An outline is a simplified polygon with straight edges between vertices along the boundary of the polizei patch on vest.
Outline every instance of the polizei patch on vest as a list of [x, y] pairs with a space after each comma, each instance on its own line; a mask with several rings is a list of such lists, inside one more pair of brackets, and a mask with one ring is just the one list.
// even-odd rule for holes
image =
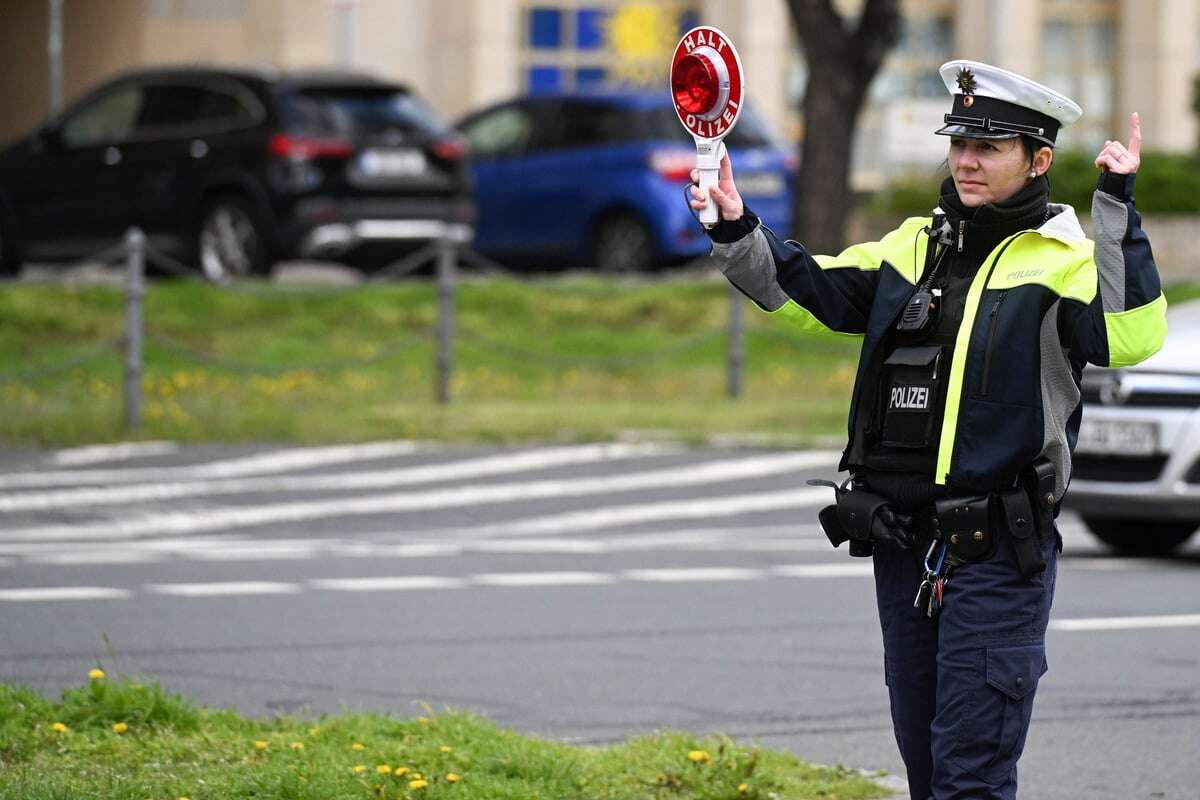
[[892, 386], [891, 390], [888, 411], [916, 411], [923, 412], [929, 410], [930, 396], [930, 390], [928, 386]]

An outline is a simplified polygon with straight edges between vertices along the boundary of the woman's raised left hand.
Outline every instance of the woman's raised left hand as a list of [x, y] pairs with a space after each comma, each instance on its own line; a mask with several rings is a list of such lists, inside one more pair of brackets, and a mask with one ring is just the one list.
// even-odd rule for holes
[[1128, 146], [1123, 145], [1120, 141], [1107, 141], [1095, 160], [1095, 165], [1100, 169], [1119, 174], [1129, 174], [1136, 173], [1140, 165], [1140, 150], [1142, 139], [1140, 128], [1140, 117], [1136, 111], [1130, 117], [1131, 134]]

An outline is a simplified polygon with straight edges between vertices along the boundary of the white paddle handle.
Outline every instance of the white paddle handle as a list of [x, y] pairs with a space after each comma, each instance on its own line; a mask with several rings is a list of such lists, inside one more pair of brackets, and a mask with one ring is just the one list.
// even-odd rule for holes
[[712, 227], [716, 225], [719, 219], [719, 211], [716, 203], [709, 193], [711, 187], [718, 185], [720, 160], [726, 151], [722, 140], [715, 141], [697, 140], [697, 167], [699, 175], [699, 188], [703, 197], [707, 200], [707, 204], [699, 213], [700, 222], [706, 227]]

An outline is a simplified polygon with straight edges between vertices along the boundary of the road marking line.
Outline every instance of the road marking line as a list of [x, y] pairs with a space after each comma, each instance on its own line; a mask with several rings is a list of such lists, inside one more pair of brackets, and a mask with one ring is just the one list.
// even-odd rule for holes
[[314, 588], [335, 591], [360, 592], [379, 591], [394, 591], [436, 589], [457, 589], [466, 587], [466, 583], [463, 579], [435, 576], [401, 576], [395, 577], [352, 578], [338, 579], [315, 579], [307, 582]]
[[616, 546], [612, 543], [600, 540], [588, 539], [529, 539], [501, 540], [497, 539], [477, 542], [462, 545], [462, 549], [477, 553], [506, 554], [573, 554], [584, 555], [609, 553], [616, 551]]
[[[469, 485], [411, 493], [393, 493], [311, 501], [225, 507], [193, 511], [156, 512], [126, 519], [71, 525], [38, 526], [0, 531], [0, 541], [59, 540], [114, 540], [170, 534], [174, 535], [351, 516], [401, 513], [565, 497], [574, 497], [664, 488], [695, 486], [772, 476], [813, 466], [810, 452], [732, 459], [610, 476], [483, 485]], [[809, 506], [828, 500], [826, 489], [790, 489], [779, 491], [704, 499], [682, 499], [614, 509], [605, 508], [556, 516], [522, 524], [518, 531], [539, 533], [557, 530], [558, 520], [570, 520], [569, 531], [584, 530], [663, 519], [693, 519], [735, 515], [757, 511]]]
[[71, 552], [36, 554], [26, 557], [26, 563], [66, 566], [86, 565], [155, 563], [165, 560], [164, 554], [149, 551], [123, 549], [125, 550], [105, 550], [93, 552]]
[[812, 578], [835, 577], [873, 576], [873, 564], [869, 561], [865, 563], [804, 564], [796, 565], [780, 565], [771, 567], [771, 572], [786, 577]]
[[1185, 614], [1181, 615], [1141, 616], [1098, 618], [1056, 619], [1049, 622], [1049, 629], [1072, 632], [1085, 631], [1099, 631], [1150, 628], [1193, 627], [1200, 626], [1200, 614]]
[[213, 561], [300, 560], [316, 558], [319, 554], [319, 547], [307, 545], [279, 545], [267, 542], [251, 544], [223, 549], [213, 549], [205, 551], [197, 551], [190, 554], [190, 559], [202, 561]]
[[674, 568], [634, 569], [622, 571], [620, 575], [628, 580], [650, 582], [686, 582], [697, 581], [710, 582], [752, 580], [764, 577], [763, 570], [757, 569], [732, 567], [728, 568]]
[[303, 588], [295, 583], [246, 581], [238, 582], [188, 583], [166, 584], [149, 584], [145, 587], [148, 592], [157, 594], [192, 597], [280, 594], [291, 594], [300, 592]]
[[115, 469], [38, 471], [0, 475], [0, 489], [52, 486], [105, 485], [162, 481], [169, 478], [180, 479], [227, 478], [285, 472], [363, 460], [379, 459], [411, 454], [427, 447], [411, 441], [396, 441], [308, 448], [290, 448], [236, 458], [198, 464], [147, 468], [123, 468]]
[[564, 572], [547, 572], [475, 574], [470, 576], [471, 583], [479, 585], [506, 587], [525, 587], [571, 585], [593, 585], [613, 583], [619, 578], [611, 573], [566, 571]]
[[179, 445], [171, 441], [149, 441], [145, 442], [130, 442], [65, 449], [56, 451], [50, 455], [50, 460], [55, 466], [68, 467], [109, 461], [122, 460], [173, 454], [179, 451]]
[[[778, 533], [780, 526], [756, 526], [721, 529], [698, 529], [622, 535], [607, 539], [555, 538], [484, 539], [449, 543], [420, 541], [410, 542], [378, 538], [368, 541], [327, 538], [297, 539], [239, 539], [235, 538], [126, 541], [112, 544], [74, 543], [67, 545], [59, 543], [0, 545], [1, 551], [21, 557], [23, 563], [67, 565], [141, 563], [159, 562], [169, 558], [203, 561], [264, 561], [280, 559], [355, 558], [390, 559], [453, 557], [470, 553], [588, 555], [661, 550], [716, 552], [825, 552], [831, 550], [826, 540], [804, 525], [796, 525], [796, 533], [786, 538], [754, 538], [763, 532]], [[17, 559], [0, 557], [0, 568], [17, 564]]]
[[607, 506], [595, 509], [569, 512], [529, 519], [493, 528], [487, 527], [475, 529], [476, 535], [487, 535], [497, 532], [510, 535], [532, 535], [552, 533], [590, 531], [669, 520], [708, 519], [719, 517], [737, 516], [748, 513], [817, 506], [828, 499], [828, 489], [789, 489], [779, 491], [701, 499], [691, 498], [624, 506]]
[[548, 469], [565, 466], [661, 455], [673, 451], [661, 445], [640, 445], [602, 444], [545, 449], [487, 456], [437, 464], [323, 475], [284, 476], [177, 482], [149, 482], [132, 486], [105, 486], [29, 492], [0, 497], [0, 512], [43, 510], [59, 510], [64, 508], [162, 501], [187, 497], [279, 492], [352, 491], [390, 488]]
[[107, 587], [38, 587], [34, 588], [0, 590], [0, 601], [21, 602], [68, 600], [122, 599], [132, 596], [132, 591]]

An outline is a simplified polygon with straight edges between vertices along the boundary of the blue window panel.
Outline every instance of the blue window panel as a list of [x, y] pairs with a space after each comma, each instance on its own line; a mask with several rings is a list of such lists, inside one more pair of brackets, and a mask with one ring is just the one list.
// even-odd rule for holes
[[604, 23], [607, 13], [604, 9], [584, 8], [577, 11], [576, 18], [576, 48], [583, 50], [594, 50], [605, 46]]
[[576, 88], [581, 89], [587, 89], [603, 87], [606, 81], [606, 70], [602, 68], [587, 67], [577, 69], [575, 75]]
[[678, 23], [680, 35], [701, 24], [699, 11], [694, 10], [686, 10], [681, 12], [678, 17]]
[[532, 8], [529, 13], [529, 27], [530, 45], [535, 48], [557, 48], [562, 46], [562, 13], [559, 9], [545, 8]]
[[533, 94], [559, 91], [562, 87], [562, 68], [555, 66], [534, 66], [529, 68], [527, 75], [527, 83], [529, 92]]

